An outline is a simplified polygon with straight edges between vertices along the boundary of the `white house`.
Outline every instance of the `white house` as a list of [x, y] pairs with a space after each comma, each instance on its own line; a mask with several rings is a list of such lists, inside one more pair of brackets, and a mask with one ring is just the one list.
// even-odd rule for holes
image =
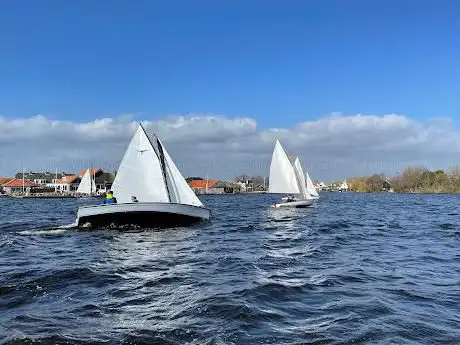
[[339, 189], [341, 191], [348, 191], [348, 187], [349, 188], [347, 183], [345, 179], [340, 186]]

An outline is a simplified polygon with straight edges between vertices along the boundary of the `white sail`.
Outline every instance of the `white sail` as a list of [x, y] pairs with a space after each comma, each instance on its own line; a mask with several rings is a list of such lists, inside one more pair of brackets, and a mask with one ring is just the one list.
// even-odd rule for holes
[[95, 177], [96, 176], [91, 176], [91, 193], [96, 193]]
[[186, 181], [174, 163], [169, 154], [166, 150], [164, 146], [158, 138], [159, 145], [161, 145], [165, 160], [166, 175], [167, 177], [169, 193], [171, 197], [171, 201], [176, 203], [185, 204], [202, 207], [203, 205]]
[[269, 193], [296, 194], [300, 194], [299, 186], [297, 180], [296, 173], [293, 166], [290, 161], [286, 153], [282, 147], [279, 141], [277, 139], [273, 153], [270, 167], [269, 186]]
[[170, 202], [165, 179], [159, 158], [149, 139], [141, 125], [140, 124], [131, 141], [121, 162], [114, 181], [112, 189], [115, 197], [119, 203], [127, 203], [131, 202], [131, 196], [135, 196], [139, 202]]
[[300, 192], [300, 194], [302, 198], [306, 199], [310, 198], [310, 195], [307, 190], [306, 181], [305, 177], [300, 161], [298, 157], [297, 156], [294, 163], [294, 167], [296, 171], [299, 186]]
[[306, 176], [307, 192], [314, 197], [319, 197], [319, 195], [316, 188], [315, 188], [311, 179], [308, 173], [309, 172], [306, 172]]
[[86, 194], [90, 194], [95, 191], [95, 186], [93, 190], [94, 182], [95, 181], [91, 178], [91, 174], [89, 169], [87, 169], [87, 170], [82, 178], [80, 183], [77, 189], [77, 193]]

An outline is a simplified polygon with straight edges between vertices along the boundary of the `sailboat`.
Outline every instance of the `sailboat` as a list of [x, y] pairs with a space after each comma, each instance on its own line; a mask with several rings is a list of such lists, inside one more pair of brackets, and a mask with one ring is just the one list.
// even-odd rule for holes
[[288, 197], [282, 198], [280, 203], [271, 206], [276, 208], [283, 207], [295, 207], [300, 208], [309, 206], [313, 204], [313, 199], [307, 190], [305, 176], [298, 156], [292, 164], [278, 139], [277, 139], [275, 146], [270, 167], [269, 186], [269, 193], [284, 194], [289, 194], [294, 196], [293, 201]]
[[307, 171], [306, 173], [306, 180], [307, 192], [310, 194], [313, 199], [319, 199], [319, 195], [317, 189], [315, 188], [313, 183]]
[[91, 174], [90, 169], [87, 169], [84, 175], [81, 180], [76, 192], [79, 194], [83, 194], [92, 195], [96, 193], [96, 190], [95, 181], [92, 175]]
[[116, 204], [105, 205], [85, 206], [78, 208], [76, 224], [86, 227], [89, 221], [91, 227], [108, 225], [112, 224], [119, 225], [135, 225], [151, 228], [188, 225], [198, 221], [210, 219], [210, 209], [206, 209], [187, 183], [170, 156], [165, 147], [156, 135], [149, 136], [140, 123], [121, 162], [112, 186], [113, 194], [117, 200]]

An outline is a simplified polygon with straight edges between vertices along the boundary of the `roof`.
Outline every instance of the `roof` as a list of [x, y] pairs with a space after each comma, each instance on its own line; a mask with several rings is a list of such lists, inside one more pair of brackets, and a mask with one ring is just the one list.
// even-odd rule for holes
[[205, 189], [206, 188], [206, 184], [208, 184], [208, 188], [210, 188], [216, 184], [219, 181], [214, 179], [211, 179], [207, 180], [193, 180], [189, 182], [189, 186], [192, 188], [201, 188]]
[[[92, 168], [94, 169], [90, 169], [90, 174], [93, 175], [99, 172], [100, 172], [104, 171], [100, 168]], [[80, 177], [84, 176], [84, 175], [88, 169], [83, 169], [85, 170], [81, 170], [78, 175]]]
[[[39, 172], [25, 171], [24, 174], [24, 178], [33, 180], [36, 179], [55, 179], [56, 175], [56, 173], [54, 172]], [[60, 172], [62, 173], [57, 173], [58, 178], [62, 178], [64, 176], [71, 175], [73, 174], [68, 174], [64, 172]], [[20, 172], [16, 173], [15, 178], [23, 179], [23, 172]]]
[[108, 183], [113, 183], [115, 177], [112, 173], [108, 172], [104, 172], [98, 176], [96, 176], [95, 181], [97, 184]]
[[14, 178], [9, 181], [3, 184], [2, 187], [23, 187], [23, 186], [28, 188], [31, 187], [36, 187], [41, 186], [31, 181], [20, 179]]
[[188, 183], [193, 180], [204, 180], [203, 178], [199, 177], [188, 177], [185, 179], [187, 182]]
[[0, 186], [6, 183], [12, 179], [13, 178], [4, 177], [0, 177]]
[[75, 181], [80, 177], [75, 175], [73, 176], [65, 176], [61, 179], [56, 182], [59, 184], [70, 184], [75, 182]]
[[219, 181], [212, 186], [214, 188], [230, 188], [234, 186], [233, 184], [223, 181]]

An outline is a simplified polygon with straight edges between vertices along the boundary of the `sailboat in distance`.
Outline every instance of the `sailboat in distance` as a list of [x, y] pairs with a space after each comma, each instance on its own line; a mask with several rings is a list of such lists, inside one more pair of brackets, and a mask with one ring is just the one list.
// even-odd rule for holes
[[210, 219], [210, 210], [204, 207], [201, 202], [187, 183], [170, 156], [165, 147], [156, 135], [148, 135], [140, 123], [121, 162], [112, 186], [113, 194], [117, 200], [116, 204], [105, 205], [83, 206], [78, 209], [76, 222], [79, 227], [94, 227], [110, 225], [136, 225], [146, 228], [154, 228], [189, 225], [198, 221]]
[[271, 206], [276, 208], [283, 207], [293, 207], [300, 208], [307, 207], [313, 204], [313, 199], [307, 190], [305, 176], [298, 156], [292, 164], [278, 139], [275, 144], [275, 145], [270, 166], [269, 189], [269, 193], [282, 194], [288, 194], [289, 196], [282, 198], [280, 203]]
[[310, 177], [308, 172], [306, 172], [306, 180], [307, 190], [310, 195], [315, 199], [319, 199], [319, 194], [312, 181]]
[[81, 180], [76, 192], [79, 194], [84, 194], [91, 195], [96, 193], [96, 190], [95, 181], [91, 173], [90, 169], [87, 169]]

